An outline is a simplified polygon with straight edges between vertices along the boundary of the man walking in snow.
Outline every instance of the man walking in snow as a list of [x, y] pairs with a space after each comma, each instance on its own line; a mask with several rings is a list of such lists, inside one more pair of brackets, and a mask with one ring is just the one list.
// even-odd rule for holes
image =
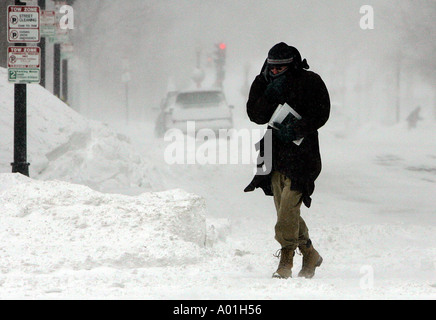
[[[272, 277], [279, 278], [288, 278], [292, 276], [293, 258], [298, 247], [303, 256], [303, 267], [297, 276], [301, 277], [310, 278], [314, 277], [316, 267], [321, 266], [322, 258], [314, 248], [309, 236], [308, 228], [300, 215], [300, 208], [302, 203], [309, 208], [311, 204], [311, 199], [315, 186], [314, 182], [321, 172], [321, 161], [318, 137], [318, 129], [327, 122], [330, 112], [330, 101], [328, 91], [322, 79], [315, 73], [310, 71], [306, 59], [302, 60], [299, 50], [282, 42], [274, 46], [268, 53], [268, 58], [263, 67], [261, 72], [255, 79], [251, 87], [247, 107], [247, 112], [250, 120], [258, 124], [265, 124], [269, 122], [274, 112], [279, 105], [286, 103], [290, 106], [301, 116], [300, 120], [295, 119], [288, 124], [275, 124], [275, 128], [268, 127], [272, 132], [272, 165], [271, 172], [265, 176], [257, 175], [244, 191], [252, 191], [256, 188], [262, 188], [266, 195], [273, 195], [277, 213], [277, 222], [275, 226], [275, 239], [281, 244], [279, 267]], [[301, 144], [293, 143], [303, 137]]]

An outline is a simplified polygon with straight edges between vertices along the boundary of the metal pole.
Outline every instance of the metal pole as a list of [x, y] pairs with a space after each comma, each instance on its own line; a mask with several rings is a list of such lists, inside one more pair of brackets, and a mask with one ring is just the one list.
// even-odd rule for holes
[[66, 103], [68, 103], [68, 61], [67, 59], [63, 59], [62, 62], [62, 100]]
[[128, 99], [129, 91], [129, 82], [126, 82], [125, 86], [126, 98], [126, 123], [130, 122], [129, 121], [129, 97]]
[[[41, 50], [41, 59], [40, 80], [40, 84], [42, 87], [46, 87], [46, 41], [45, 37], [41, 37], [41, 40], [39, 46]], [[38, 0], [38, 4], [42, 12], [46, 10], [46, 0]]]
[[27, 84], [15, 84], [14, 93], [15, 97], [14, 98], [14, 161], [15, 162], [11, 163], [13, 173], [20, 173], [26, 176], [29, 176], [29, 167], [30, 163], [27, 162]]
[[[14, 162], [11, 164], [13, 173], [20, 173], [26, 176], [29, 176], [29, 167], [30, 163], [27, 162], [27, 84], [15, 84], [14, 87]], [[15, 0], [15, 5], [26, 5], [18, 0]], [[16, 44], [16, 46], [26, 46], [26, 44]]]
[[54, 46], [54, 60], [53, 89], [53, 94], [59, 98], [61, 97], [61, 87], [60, 89], [61, 83], [60, 75], [61, 69], [61, 46], [59, 43], [55, 43]]
[[40, 72], [40, 85], [45, 88], [46, 86], [46, 41], [45, 37], [42, 37], [39, 45], [41, 53]]
[[400, 123], [401, 113], [401, 86], [402, 64], [402, 52], [399, 48], [396, 54], [395, 69], [396, 82], [395, 85], [396, 93], [395, 91], [396, 96], [395, 107], [395, 119], [396, 123]]

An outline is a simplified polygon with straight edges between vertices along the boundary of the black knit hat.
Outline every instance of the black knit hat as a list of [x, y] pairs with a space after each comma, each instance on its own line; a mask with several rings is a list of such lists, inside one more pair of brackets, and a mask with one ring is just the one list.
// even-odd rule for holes
[[302, 60], [301, 55], [295, 47], [289, 46], [285, 43], [281, 42], [272, 47], [268, 54], [268, 57], [267, 61], [268, 65], [287, 65], [291, 67], [291, 69], [299, 70], [304, 69], [309, 69], [309, 65], [307, 63], [306, 59]]

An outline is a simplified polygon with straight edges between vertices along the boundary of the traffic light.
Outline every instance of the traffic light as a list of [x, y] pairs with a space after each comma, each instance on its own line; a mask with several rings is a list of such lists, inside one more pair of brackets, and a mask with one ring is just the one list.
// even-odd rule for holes
[[227, 47], [225, 43], [221, 42], [221, 43], [216, 44], [215, 59], [217, 66], [221, 66], [222, 68], [225, 64], [226, 56], [226, 51]]
[[215, 53], [216, 74], [216, 86], [221, 87], [222, 87], [225, 76], [225, 72], [226, 52], [227, 47], [225, 43], [221, 42], [214, 45], [216, 46]]

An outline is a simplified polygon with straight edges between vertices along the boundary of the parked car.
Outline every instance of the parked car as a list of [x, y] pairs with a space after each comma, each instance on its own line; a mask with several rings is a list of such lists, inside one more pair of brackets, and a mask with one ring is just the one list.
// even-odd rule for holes
[[169, 105], [173, 104], [173, 102], [178, 92], [176, 91], [168, 91], [166, 97], [161, 100], [160, 107], [160, 111], [156, 120], [155, 127], [155, 135], [159, 137], [163, 136], [166, 130], [165, 125], [167, 113], [166, 110], [168, 110]]
[[220, 129], [229, 129], [233, 128], [233, 114], [232, 112], [233, 106], [227, 103], [224, 93], [218, 89], [205, 89], [201, 90], [196, 90], [173, 92], [169, 92], [163, 101], [161, 107], [161, 111], [156, 122], [156, 136], [162, 136], [168, 130], [172, 128], [176, 128], [181, 130], [186, 133], [188, 121], [195, 121], [195, 126], [196, 130], [207, 128], [217, 131]]

